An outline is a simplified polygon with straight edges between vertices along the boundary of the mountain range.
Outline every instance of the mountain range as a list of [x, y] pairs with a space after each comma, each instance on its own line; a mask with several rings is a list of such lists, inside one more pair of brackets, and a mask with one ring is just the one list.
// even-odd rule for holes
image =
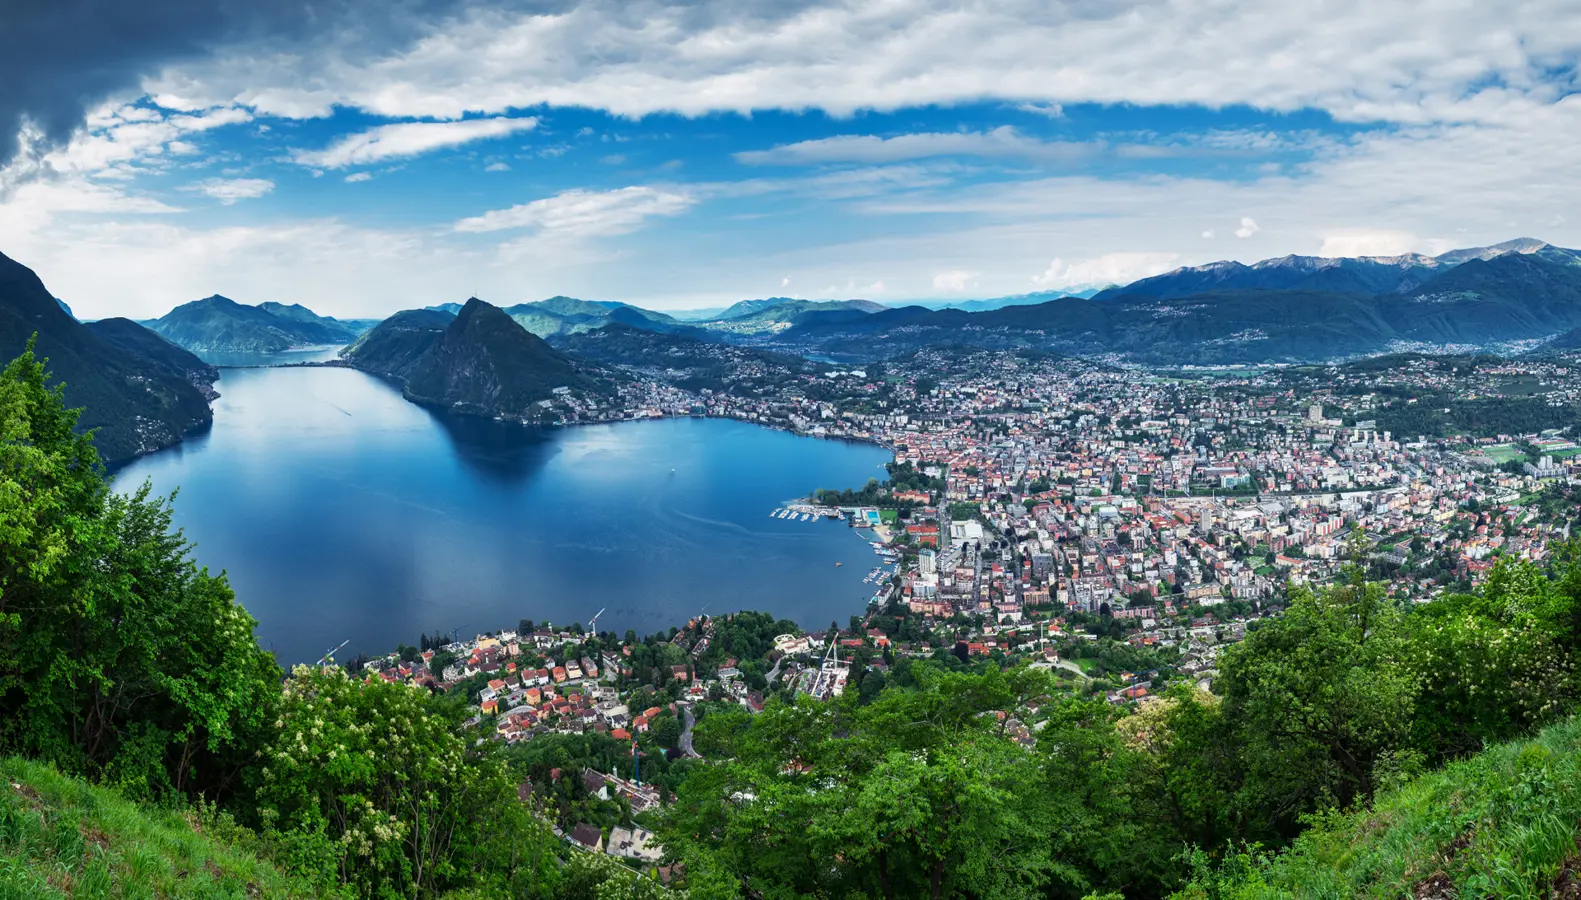
[[1135, 362], [1155, 364], [1318, 361], [1406, 349], [1469, 348], [1517, 349], [1581, 327], [1581, 253], [1528, 239], [1436, 256], [1372, 257], [1336, 260], [1291, 256], [1251, 265], [1229, 262], [1186, 268], [1099, 293], [1090, 299], [1067, 297], [1034, 305], [1010, 306], [974, 313], [913, 307], [889, 309], [859, 318], [814, 316], [762, 343], [787, 351], [857, 358], [883, 358], [934, 344], [993, 348], [1027, 347], [1084, 355], [1110, 355]]
[[127, 319], [113, 319], [86, 325], [73, 318], [30, 269], [0, 253], [0, 360], [8, 361], [19, 355], [36, 335], [35, 353], [46, 360], [52, 382], [64, 385], [66, 404], [83, 409], [77, 426], [83, 430], [94, 429], [97, 449], [107, 463], [118, 463], [174, 443], [213, 422], [208, 402], [217, 372], [187, 352]]
[[[528, 331], [540, 338], [592, 331], [615, 323], [662, 333], [697, 333], [698, 329], [667, 314], [613, 301], [587, 301], [564, 296], [558, 296], [543, 300], [519, 304], [502, 308], [507, 315]], [[446, 303], [426, 308], [456, 314], [462, 309], [462, 304]]]
[[614, 395], [618, 378], [600, 366], [562, 354], [518, 323], [504, 310], [472, 297], [454, 315], [445, 309], [405, 310], [378, 324], [340, 354], [346, 365], [399, 381], [408, 400], [457, 412], [532, 422], [555, 422], [563, 412], [555, 407], [563, 399], [596, 404]]
[[159, 318], [141, 323], [176, 344], [196, 353], [274, 353], [309, 346], [337, 346], [349, 343], [375, 323], [368, 321], [343, 321], [319, 315], [300, 305], [269, 302], [249, 306], [218, 294], [182, 305]]
[[857, 318], [891, 308], [869, 300], [829, 300], [819, 301], [784, 298], [768, 298], [738, 302], [727, 308], [717, 318], [698, 323], [704, 329], [725, 334], [742, 335], [772, 334], [815, 319], [846, 318]]

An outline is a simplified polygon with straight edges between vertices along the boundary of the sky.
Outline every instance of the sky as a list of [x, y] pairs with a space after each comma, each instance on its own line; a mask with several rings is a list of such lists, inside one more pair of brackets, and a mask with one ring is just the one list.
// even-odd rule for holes
[[1573, 0], [1506, 3], [1333, 0], [1009, 0], [971, 4], [908, 0], [810, 4], [761, 0], [478, 2], [474, 0], [139, 0], [1, 1], [0, 130], [0, 252], [31, 267], [82, 317], [152, 317], [214, 292], [245, 302], [302, 303], [324, 314], [356, 318], [477, 296], [504, 306], [559, 294], [667, 309], [714, 307], [753, 297], [866, 298], [888, 303], [1080, 290], [1222, 259], [1438, 252], [1525, 236], [1581, 247], [1581, 98], [1577, 94], [1581, 22]]

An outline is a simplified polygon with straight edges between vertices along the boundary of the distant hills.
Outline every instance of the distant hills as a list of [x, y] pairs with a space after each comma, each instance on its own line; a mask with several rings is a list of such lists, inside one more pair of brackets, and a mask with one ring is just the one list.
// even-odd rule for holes
[[401, 382], [406, 396], [415, 402], [469, 414], [504, 417], [529, 422], [555, 421], [561, 415], [555, 404], [570, 399], [589, 404], [607, 400], [615, 391], [615, 379], [602, 367], [567, 356], [521, 326], [505, 311], [473, 297], [453, 315], [446, 309], [411, 310], [396, 314], [369, 331], [341, 353], [345, 364]]
[[1081, 355], [1109, 355], [1145, 364], [1202, 364], [1316, 361], [1410, 349], [1513, 348], [1581, 328], [1581, 254], [1529, 238], [1441, 255], [1334, 259], [1286, 257], [1250, 265], [1224, 262], [1183, 269], [1101, 292], [1089, 300], [1073, 297], [975, 312], [908, 307], [877, 312], [857, 319], [812, 318], [773, 336], [766, 344], [780, 350], [860, 358], [885, 358], [926, 346], [950, 344], [987, 348], [1027, 347]]
[[1581, 255], [1531, 238], [1521, 238], [1490, 246], [1451, 251], [1435, 257], [1416, 254], [1346, 258], [1330, 258], [1289, 255], [1248, 265], [1233, 261], [1221, 261], [1193, 267], [1186, 267], [1097, 293], [1097, 299], [1144, 296], [1162, 299], [1173, 299], [1213, 291], [1250, 290], [1295, 290], [1360, 294], [1409, 293], [1437, 277], [1465, 263], [1509, 256], [1529, 256], [1565, 266], [1581, 263]]
[[213, 422], [207, 400], [217, 373], [184, 351], [127, 319], [114, 319], [85, 326], [70, 315], [30, 269], [0, 253], [0, 359], [7, 361], [21, 354], [31, 336], [37, 335], [36, 352], [46, 359], [53, 381], [64, 384], [67, 405], [83, 408], [78, 427], [96, 430], [95, 443], [105, 462], [116, 463], [172, 444]]
[[833, 321], [858, 318], [890, 308], [881, 304], [866, 300], [829, 300], [819, 301], [784, 298], [769, 298], [760, 300], [741, 301], [729, 307], [715, 319], [697, 323], [707, 330], [728, 334], [745, 335], [769, 334], [814, 321]]
[[688, 390], [706, 390], [748, 396], [778, 387], [796, 377], [824, 372], [831, 367], [798, 356], [702, 340], [683, 334], [653, 332], [620, 324], [612, 324], [596, 330], [555, 336], [549, 340], [555, 348], [609, 367], [618, 367], [661, 379]]
[[[612, 324], [621, 324], [646, 330], [668, 333], [698, 333], [698, 329], [667, 314], [613, 301], [587, 301], [564, 296], [503, 307], [503, 311], [526, 330], [541, 338], [592, 331]], [[454, 302], [427, 307], [431, 310], [459, 313], [463, 305]]]
[[302, 306], [267, 302], [255, 306], [240, 303], [218, 294], [181, 305], [162, 317], [141, 323], [175, 344], [197, 353], [274, 353], [308, 346], [335, 346], [348, 344], [374, 323], [365, 321], [343, 321], [319, 315]]
[[[1440, 254], [1330, 258], [1291, 255], [1248, 264], [1228, 260], [1183, 268], [1121, 286], [1074, 293], [1048, 291], [984, 299], [925, 302], [899, 308], [865, 300], [807, 300], [780, 296], [743, 300], [724, 308], [691, 311], [685, 318], [616, 301], [590, 301], [564, 296], [495, 309], [533, 336], [557, 340], [613, 328], [684, 337], [689, 342], [736, 345], [786, 353], [860, 360], [887, 358], [926, 347], [1021, 348], [1147, 364], [1205, 364], [1324, 361], [1400, 351], [1485, 350], [1516, 353], [1541, 344], [1555, 351], [1581, 343], [1581, 253], [1528, 237]], [[198, 354], [213, 351], [274, 352], [301, 346], [350, 343], [367, 333], [357, 352], [372, 360], [422, 354], [439, 320], [420, 312], [456, 317], [466, 306], [454, 303], [398, 313], [374, 342], [370, 322], [336, 320], [296, 305], [269, 303], [247, 306], [217, 295], [182, 306], [146, 325]], [[598, 343], [601, 352], [633, 339], [628, 334], [619, 341]], [[692, 344], [669, 344], [669, 353]]]

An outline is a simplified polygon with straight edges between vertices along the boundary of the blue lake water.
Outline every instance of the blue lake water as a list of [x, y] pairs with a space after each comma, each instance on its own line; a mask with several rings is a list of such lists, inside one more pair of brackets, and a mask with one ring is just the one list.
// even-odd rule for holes
[[132, 463], [116, 475], [116, 489], [129, 490], [148, 478], [160, 493], [180, 488], [174, 512], [201, 565], [227, 571], [239, 599], [259, 621], [258, 636], [286, 664], [314, 659], [349, 637], [343, 656], [381, 653], [437, 630], [467, 633], [515, 627], [519, 619], [584, 624], [602, 607], [599, 630], [666, 630], [697, 614], [759, 608], [815, 628], [863, 611], [872, 589], [861, 580], [878, 562], [859, 531], [831, 520], [793, 522], [770, 517], [773, 509], [818, 487], [861, 486], [890, 457], [874, 446], [805, 438], [725, 419], [676, 419], [533, 431], [477, 419], [448, 419], [406, 402], [395, 387], [347, 368], [226, 369], [211, 432]]

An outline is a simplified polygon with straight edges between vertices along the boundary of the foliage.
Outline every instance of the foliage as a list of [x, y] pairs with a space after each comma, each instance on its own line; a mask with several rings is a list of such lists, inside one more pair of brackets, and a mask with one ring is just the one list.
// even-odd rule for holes
[[354, 886], [361, 897], [395, 897], [428, 894], [467, 882], [477, 849], [514, 803], [514, 786], [502, 762], [467, 738], [454, 714], [429, 707], [425, 690], [375, 679], [360, 682], [339, 669], [298, 666], [284, 688], [275, 739], [263, 752], [257, 796], [259, 817], [271, 837], [289, 847], [291, 869], [312, 872], [330, 867], [341, 882]]
[[146, 484], [128, 496], [109, 491], [89, 437], [72, 434], [77, 415], [64, 407], [61, 391], [46, 388], [43, 367], [28, 353], [0, 373], [0, 747], [52, 760], [68, 770], [99, 775], [136, 795], [165, 790], [228, 792], [277, 695], [278, 668], [252, 637], [254, 622], [236, 603], [224, 576], [211, 576], [187, 557], [188, 544], [172, 529], [169, 499], [152, 497]]
[[1272, 856], [1255, 850], [1234, 852], [1217, 863], [1199, 853], [1193, 882], [1175, 896], [1184, 900], [1320, 897], [1390, 898], [1404, 896], [1539, 898], [1560, 895], [1561, 865], [1575, 862], [1575, 822], [1581, 818], [1581, 721], [1572, 720], [1549, 728], [1534, 740], [1500, 745], [1381, 795], [1369, 810], [1322, 816], [1284, 853]]
[[736, 752], [734, 758], [696, 770], [681, 786], [678, 803], [667, 811], [660, 833], [669, 853], [686, 860], [689, 872], [762, 897], [823, 896], [1038, 896], [1048, 876], [1061, 868], [1047, 840], [1049, 805], [1031, 786], [1040, 779], [1037, 759], [1008, 738], [996, 711], [1015, 707], [1018, 698], [1047, 692], [1046, 678], [1026, 670], [962, 676], [929, 670], [918, 689], [884, 691], [873, 704], [859, 705], [849, 693], [833, 703], [774, 701], [749, 723], [738, 723], [724, 743]]
[[0, 897], [9, 900], [53, 900], [57, 898], [159, 897], [182, 900], [333, 898], [341, 895], [333, 885], [315, 884], [285, 875], [255, 855], [256, 837], [233, 826], [221, 829], [174, 810], [142, 807], [109, 790], [93, 787], [39, 763], [10, 758], [0, 761]]

